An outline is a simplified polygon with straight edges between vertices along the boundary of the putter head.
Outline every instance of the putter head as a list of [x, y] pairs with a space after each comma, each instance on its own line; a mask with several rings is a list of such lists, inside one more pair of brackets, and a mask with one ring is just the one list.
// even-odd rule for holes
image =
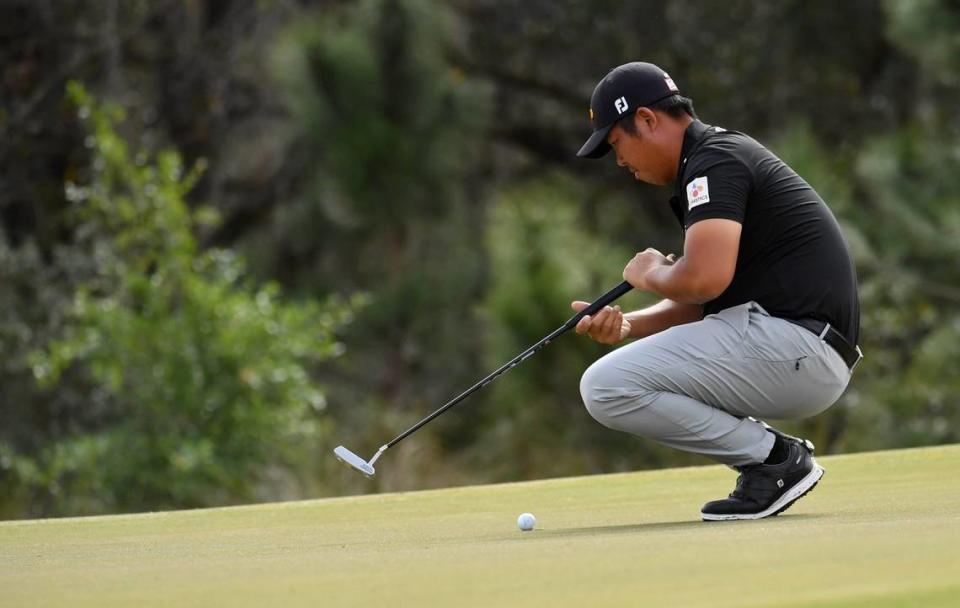
[[343, 446], [337, 446], [334, 451], [336, 458], [347, 465], [369, 477], [373, 477], [375, 473], [374, 467], [366, 461]]

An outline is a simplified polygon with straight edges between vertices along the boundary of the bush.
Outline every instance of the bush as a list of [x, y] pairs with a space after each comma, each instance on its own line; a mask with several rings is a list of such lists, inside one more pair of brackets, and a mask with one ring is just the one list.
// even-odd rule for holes
[[184, 199], [203, 169], [201, 163], [186, 172], [178, 154], [167, 149], [152, 159], [142, 151], [132, 156], [114, 126], [123, 116], [118, 109], [98, 106], [78, 83], [70, 83], [68, 93], [90, 131], [86, 143], [93, 153], [86, 184], [67, 183], [67, 198], [76, 206], [79, 244], [96, 262], [97, 274], [78, 288], [64, 333], [32, 356], [34, 374], [43, 387], [56, 391], [61, 375], [72, 366], [86, 367], [95, 385], [88, 390], [108, 393], [117, 406], [86, 429], [46, 445], [30, 456], [0, 445], [0, 452], [18, 484], [34, 500], [49, 497], [51, 515], [212, 505], [250, 498], [270, 466], [296, 472], [298, 452], [328, 429], [323, 392], [311, 378], [311, 366], [343, 351], [333, 332], [349, 319], [349, 306], [341, 302], [284, 302], [276, 285], [257, 285], [247, 278], [243, 262], [229, 250], [201, 250], [193, 233], [198, 224], [215, 220], [209, 210], [192, 211]]

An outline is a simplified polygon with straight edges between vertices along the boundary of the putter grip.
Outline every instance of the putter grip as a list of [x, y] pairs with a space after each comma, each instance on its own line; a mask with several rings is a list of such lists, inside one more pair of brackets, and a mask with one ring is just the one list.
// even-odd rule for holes
[[585, 316], [592, 315], [633, 289], [633, 285], [625, 281], [605, 293], [584, 309], [577, 313], [566, 322], [565, 327], [572, 328]]

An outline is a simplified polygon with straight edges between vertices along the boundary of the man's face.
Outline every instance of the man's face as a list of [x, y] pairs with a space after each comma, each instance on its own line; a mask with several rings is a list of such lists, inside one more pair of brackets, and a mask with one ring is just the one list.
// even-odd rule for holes
[[622, 123], [618, 123], [612, 128], [607, 137], [607, 142], [612, 148], [616, 155], [618, 165], [627, 168], [637, 180], [656, 185], [665, 185], [671, 180], [669, 163], [665, 163], [664, 152], [658, 141], [656, 124], [652, 125], [635, 115], [624, 120], [634, 120], [637, 127], [636, 134], [630, 134], [622, 128]]

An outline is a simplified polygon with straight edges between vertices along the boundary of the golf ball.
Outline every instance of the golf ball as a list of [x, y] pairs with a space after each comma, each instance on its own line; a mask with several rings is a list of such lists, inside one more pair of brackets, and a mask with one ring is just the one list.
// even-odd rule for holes
[[517, 521], [517, 525], [521, 531], [529, 531], [533, 530], [535, 526], [536, 520], [533, 514], [529, 513], [523, 513], [519, 515]]

